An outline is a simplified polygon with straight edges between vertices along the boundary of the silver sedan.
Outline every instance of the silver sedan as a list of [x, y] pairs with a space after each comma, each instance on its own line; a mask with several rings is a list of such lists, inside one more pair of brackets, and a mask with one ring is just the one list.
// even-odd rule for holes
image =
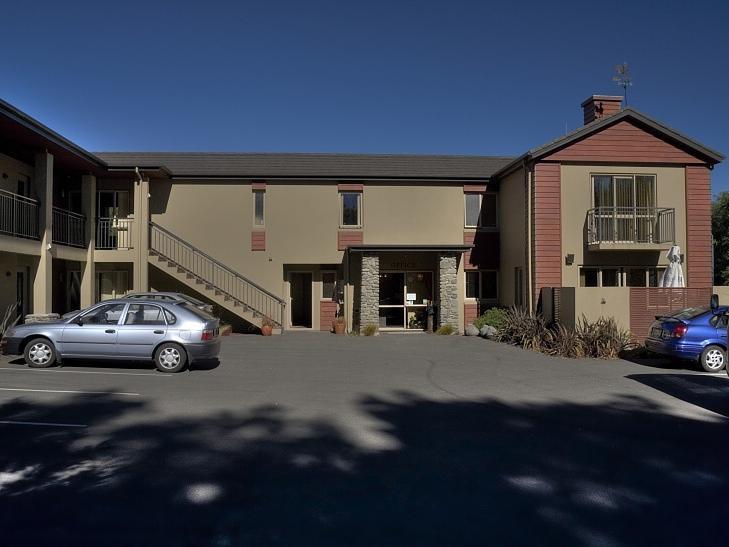
[[219, 320], [188, 302], [181, 301], [165, 302], [136, 299], [118, 299], [105, 301], [54, 322], [34, 323], [16, 326], [8, 330], [0, 342], [0, 353], [8, 355], [23, 355], [26, 362], [30, 367], [48, 367], [67, 358], [135, 360], [153, 360], [157, 369], [163, 372], [180, 372], [192, 361], [217, 358], [220, 350]]

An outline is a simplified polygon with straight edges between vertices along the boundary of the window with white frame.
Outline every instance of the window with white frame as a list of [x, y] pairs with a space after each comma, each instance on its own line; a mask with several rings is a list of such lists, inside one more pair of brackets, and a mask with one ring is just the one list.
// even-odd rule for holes
[[254, 224], [257, 226], [263, 226], [265, 222], [265, 190], [253, 190], [254, 200]]
[[604, 267], [584, 267], [580, 268], [579, 277], [579, 283], [580, 287], [658, 287], [665, 268], [661, 267], [653, 267], [631, 266], [623, 267], [608, 266]]
[[340, 192], [340, 225], [344, 227], [361, 227], [361, 212], [362, 192]]
[[496, 228], [498, 224], [497, 201], [497, 194], [492, 192], [482, 193], [464, 193], [465, 227], [470, 228]]
[[498, 298], [498, 278], [497, 271], [493, 270], [466, 271], [466, 298], [490, 301], [495, 302]]

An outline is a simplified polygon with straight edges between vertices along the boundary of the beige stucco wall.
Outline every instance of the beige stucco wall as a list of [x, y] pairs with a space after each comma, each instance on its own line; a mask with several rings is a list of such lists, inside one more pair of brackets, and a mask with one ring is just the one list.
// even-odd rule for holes
[[[0, 154], [0, 189], [16, 193], [19, 175], [21, 174], [30, 178], [32, 187], [32, 181], [34, 173], [34, 167], [4, 154]], [[6, 179], [3, 175], [7, 175]]]
[[630, 288], [626, 287], [562, 287], [561, 292], [561, 319], [563, 324], [572, 329], [582, 316], [589, 320], [594, 321], [602, 317], [606, 318], [613, 317], [621, 328], [629, 331], [630, 323]]
[[713, 294], [717, 294], [719, 297], [719, 301], [720, 305], [729, 305], [729, 286], [713, 286]]
[[[150, 185], [150, 211], [152, 220], [280, 297], [289, 298], [287, 271], [308, 270], [314, 272], [314, 284], [312, 292], [314, 328], [318, 328], [320, 288], [319, 270], [341, 265], [344, 253], [336, 249], [339, 228], [339, 195], [337, 182], [304, 181], [300, 182], [268, 182], [266, 186], [265, 209], [265, 226], [253, 226], [253, 195], [250, 181], [152, 181]], [[371, 244], [463, 244], [463, 186], [454, 184], [412, 184], [368, 183], [364, 185], [362, 203], [362, 222], [363, 242]], [[251, 230], [264, 229], [266, 234], [266, 251], [251, 251]], [[459, 304], [462, 309], [462, 293]]]
[[510, 306], [515, 304], [515, 268], [520, 267], [523, 272], [524, 285], [526, 285], [527, 272], [526, 255], [527, 244], [526, 239], [526, 215], [525, 211], [526, 203], [525, 174], [523, 169], [519, 169], [500, 182], [498, 202], [499, 206], [500, 248], [499, 301], [501, 305]]
[[463, 244], [464, 210], [463, 187], [459, 185], [411, 184], [375, 184], [369, 183], [364, 186], [363, 199], [363, 212], [364, 242], [371, 244]]
[[[654, 266], [667, 264], [666, 251], [588, 251], [586, 241], [586, 222], [587, 212], [592, 206], [591, 174], [603, 173], [618, 174], [656, 174], [656, 207], [675, 208], [675, 224], [676, 242], [685, 253], [686, 240], [685, 168], [681, 167], [633, 166], [563, 164], [561, 168], [561, 202], [562, 260], [562, 285], [566, 287], [579, 286], [579, 270], [581, 266]], [[575, 254], [574, 264], [567, 266], [564, 259], [567, 254]]]

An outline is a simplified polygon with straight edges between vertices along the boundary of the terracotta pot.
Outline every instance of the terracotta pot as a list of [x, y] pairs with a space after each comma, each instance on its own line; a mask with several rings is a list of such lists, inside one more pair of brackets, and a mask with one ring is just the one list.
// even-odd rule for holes
[[346, 323], [343, 322], [333, 321], [333, 330], [336, 335], [342, 335], [346, 334]]
[[261, 327], [261, 334], [264, 336], [271, 336], [273, 331], [273, 327], [269, 325], [265, 325]]

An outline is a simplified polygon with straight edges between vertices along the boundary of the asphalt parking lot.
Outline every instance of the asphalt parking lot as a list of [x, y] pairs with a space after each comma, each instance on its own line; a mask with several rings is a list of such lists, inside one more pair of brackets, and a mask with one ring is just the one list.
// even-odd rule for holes
[[725, 374], [705, 375], [678, 363], [554, 359], [476, 338], [405, 335], [368, 338], [292, 332], [282, 337], [233, 336], [225, 339], [219, 362], [205, 363], [177, 376], [157, 373], [150, 364], [65, 363], [63, 367], [42, 370], [28, 369], [16, 359], [0, 358], [0, 529], [7, 545], [473, 545], [544, 544], [567, 545], [727, 544], [729, 537], [724, 521], [727, 513], [729, 380]]

